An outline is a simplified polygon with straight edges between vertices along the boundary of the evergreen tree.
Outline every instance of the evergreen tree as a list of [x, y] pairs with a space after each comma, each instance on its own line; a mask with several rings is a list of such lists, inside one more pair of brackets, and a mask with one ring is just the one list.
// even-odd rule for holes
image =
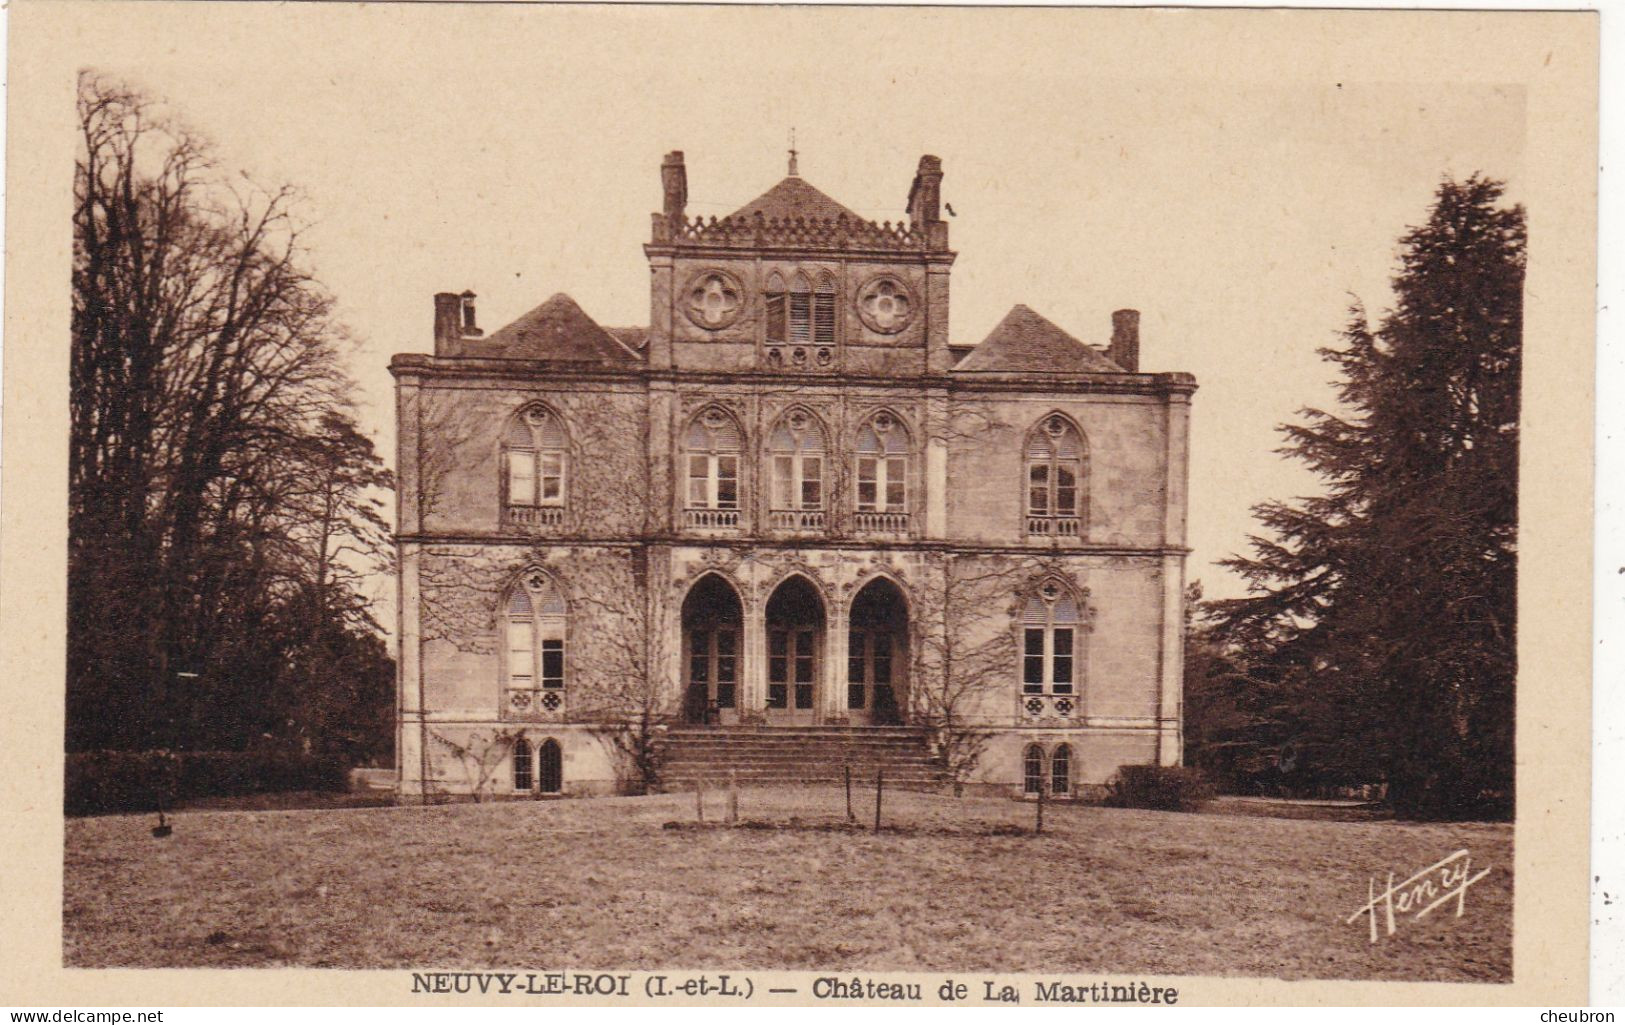
[[1517, 471], [1525, 221], [1521, 207], [1501, 207], [1502, 184], [1476, 177], [1441, 184], [1429, 221], [1402, 237], [1395, 306], [1374, 331], [1360, 306], [1352, 308], [1342, 347], [1321, 351], [1339, 370], [1340, 411], [1303, 410], [1303, 424], [1286, 426], [1283, 453], [1306, 463], [1327, 482], [1325, 494], [1292, 502], [1269, 502], [1254, 511], [1272, 537], [1252, 537], [1253, 555], [1226, 563], [1249, 580], [1250, 596], [1213, 605], [1226, 640], [1272, 666], [1279, 679], [1298, 678], [1291, 718], [1296, 729], [1331, 767], [1371, 758], [1387, 778], [1395, 811], [1409, 817], [1455, 817], [1511, 807], [1513, 779]]

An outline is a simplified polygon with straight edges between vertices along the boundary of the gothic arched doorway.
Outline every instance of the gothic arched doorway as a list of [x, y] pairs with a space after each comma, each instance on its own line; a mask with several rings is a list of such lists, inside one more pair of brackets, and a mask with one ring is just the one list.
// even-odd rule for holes
[[742, 651], [742, 607], [738, 595], [730, 584], [715, 574], [706, 574], [690, 589], [682, 608], [684, 674], [684, 720], [691, 723], [737, 721], [738, 680]]
[[817, 721], [818, 684], [821, 678], [825, 622], [823, 602], [816, 589], [804, 577], [792, 576], [781, 583], [772, 594], [766, 608], [767, 656], [767, 717], [769, 721], [784, 724], [811, 724]]
[[895, 583], [883, 577], [877, 577], [862, 588], [853, 600], [849, 617], [848, 661], [846, 708], [852, 722], [878, 725], [903, 723], [902, 709], [906, 707], [908, 612], [905, 598]]

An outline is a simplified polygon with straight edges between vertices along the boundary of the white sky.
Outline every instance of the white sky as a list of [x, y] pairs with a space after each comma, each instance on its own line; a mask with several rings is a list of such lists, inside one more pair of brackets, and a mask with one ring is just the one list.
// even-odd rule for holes
[[[899, 219], [918, 155], [942, 156], [954, 249], [952, 338], [978, 342], [1014, 303], [1025, 303], [1084, 340], [1104, 345], [1113, 308], [1142, 310], [1142, 370], [1194, 372], [1189, 572], [1213, 597], [1240, 593], [1240, 583], [1211, 563], [1244, 548], [1254, 502], [1312, 491], [1314, 478], [1276, 455], [1278, 425], [1302, 406], [1329, 403], [1331, 370], [1314, 351], [1335, 341], [1352, 295], [1376, 312], [1386, 306], [1398, 235], [1422, 220], [1440, 177], [1481, 172], [1507, 180], [1517, 199], [1525, 133], [1521, 88], [1464, 82], [1396, 84], [1347, 24], [1287, 41], [1258, 35], [1256, 19], [1217, 23], [1224, 31], [1190, 32], [1189, 12], [1168, 12], [1166, 34], [1112, 19], [1112, 12], [1060, 12], [1024, 19], [1011, 12], [733, 11], [701, 17], [694, 9], [551, 11], [534, 8], [330, 8], [296, 20], [261, 8], [193, 6], [187, 29], [159, 47], [117, 18], [86, 40], [85, 62], [162, 96], [216, 144], [226, 165], [302, 186], [317, 224], [307, 236], [315, 266], [362, 345], [355, 365], [362, 419], [393, 464], [392, 382], [385, 368], [392, 352], [431, 351], [431, 294], [473, 287], [488, 332], [561, 290], [606, 326], [648, 323], [648, 272], [641, 248], [660, 202], [658, 162], [670, 148], [687, 152], [691, 213], [726, 214], [783, 176], [787, 130], [796, 127], [802, 177], [839, 201], [875, 219]], [[1441, 60], [1471, 54], [1472, 34], [1445, 35]]]

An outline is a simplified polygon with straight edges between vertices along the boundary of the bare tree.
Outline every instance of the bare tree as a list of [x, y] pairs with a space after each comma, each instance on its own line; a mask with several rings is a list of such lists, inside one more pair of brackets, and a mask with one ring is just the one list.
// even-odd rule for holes
[[477, 437], [484, 437], [489, 430], [489, 418], [454, 394], [444, 398], [433, 392], [423, 391], [422, 427], [419, 433], [418, 479], [418, 513], [420, 523], [427, 522], [440, 508], [445, 499], [446, 480], [459, 467], [464, 447]]
[[[287, 652], [309, 640], [312, 621], [301, 610], [314, 593], [328, 614], [344, 605], [360, 630], [353, 601], [335, 599], [350, 583], [334, 561], [347, 520], [368, 536], [365, 503], [338, 500], [313, 535], [311, 484], [333, 466], [328, 438], [359, 437], [345, 397], [352, 389], [339, 364], [349, 340], [334, 319], [332, 300], [308, 272], [294, 190], [263, 187], [216, 167], [204, 142], [149, 99], [104, 77], [85, 72], [79, 82], [80, 147], [74, 177], [71, 383], [68, 714], [70, 747], [236, 745], [284, 727], [275, 693], [297, 683]], [[387, 476], [377, 472], [357, 486], [366, 491], [389, 487]]]
[[508, 759], [516, 744], [526, 736], [523, 728], [501, 728], [488, 732], [475, 730], [458, 741], [432, 730], [428, 737], [456, 758], [464, 774], [468, 790], [476, 803], [481, 803], [493, 795], [496, 770]]
[[930, 573], [915, 598], [918, 643], [911, 697], [914, 720], [927, 730], [939, 766], [959, 795], [979, 764], [989, 741], [984, 704], [991, 696], [1006, 692], [1012, 667], [1018, 664], [1015, 635], [1010, 625], [1017, 593], [1039, 570], [1039, 561], [1029, 557], [935, 553], [929, 556]]

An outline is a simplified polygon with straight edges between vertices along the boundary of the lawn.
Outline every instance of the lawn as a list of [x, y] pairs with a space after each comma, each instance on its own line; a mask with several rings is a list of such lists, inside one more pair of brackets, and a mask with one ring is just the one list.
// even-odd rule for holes
[[[181, 812], [166, 840], [151, 837], [149, 817], [70, 819], [65, 830], [64, 959], [71, 966], [262, 966], [583, 968], [696, 966], [751, 969], [1160, 973], [1507, 982], [1511, 971], [1512, 831], [1505, 825], [1415, 825], [1049, 806], [1043, 835], [995, 835], [1032, 822], [1032, 806], [1006, 800], [887, 792], [885, 832], [847, 831], [838, 790], [743, 790], [741, 819], [785, 828], [662, 828], [666, 822], [695, 820], [694, 795], [331, 810]], [[1447, 906], [1371, 944], [1365, 922], [1344, 922], [1366, 899], [1371, 875], [1404, 877], [1464, 847], [1488, 874], [1467, 892], [1463, 917]], [[711, 794], [707, 819], [721, 818], [722, 796]]]

